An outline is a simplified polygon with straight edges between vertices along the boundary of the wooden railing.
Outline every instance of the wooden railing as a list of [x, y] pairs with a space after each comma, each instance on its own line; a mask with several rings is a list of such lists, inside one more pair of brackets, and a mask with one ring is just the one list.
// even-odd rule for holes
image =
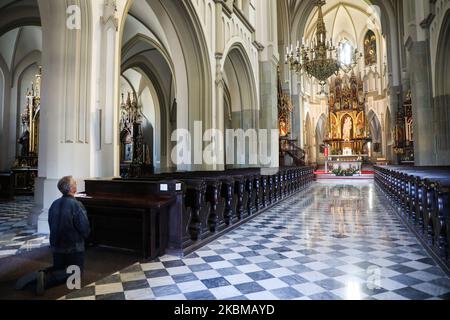
[[305, 159], [306, 155], [305, 151], [296, 144], [297, 140], [289, 139], [281, 139], [280, 142], [280, 148], [282, 155], [283, 158], [286, 154], [292, 158], [295, 165], [298, 166], [304, 166], [305, 164]]

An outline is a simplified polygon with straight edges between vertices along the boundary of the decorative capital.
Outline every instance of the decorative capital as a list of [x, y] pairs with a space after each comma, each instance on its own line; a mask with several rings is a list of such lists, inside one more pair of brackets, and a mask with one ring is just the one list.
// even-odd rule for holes
[[103, 16], [101, 18], [102, 24], [106, 25], [111, 22], [114, 26], [117, 32], [119, 23], [117, 16], [117, 7], [116, 0], [105, 0], [103, 12]]

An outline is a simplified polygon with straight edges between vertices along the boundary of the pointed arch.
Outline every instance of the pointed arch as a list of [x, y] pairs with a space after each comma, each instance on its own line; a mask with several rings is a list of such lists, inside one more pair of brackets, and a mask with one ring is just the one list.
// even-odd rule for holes
[[450, 10], [447, 10], [441, 26], [438, 43], [438, 47], [436, 55], [436, 66], [440, 66], [436, 69], [435, 82], [436, 92], [435, 96], [441, 96], [450, 95], [450, 63], [449, 59], [450, 53]]
[[316, 163], [321, 165], [324, 164], [325, 158], [323, 152], [323, 150], [321, 150], [321, 146], [323, 146], [324, 140], [326, 136], [327, 126], [327, 117], [325, 113], [322, 113], [318, 119], [315, 132], [316, 148]]
[[[173, 129], [185, 129], [194, 132], [194, 121], [202, 121], [205, 130], [211, 127], [213, 122], [212, 101], [212, 73], [211, 62], [207, 43], [207, 39], [200, 19], [195, 8], [195, 4], [190, 1], [137, 1], [129, 0], [125, 6], [123, 19], [120, 23], [121, 27], [121, 39], [124, 39], [125, 22], [128, 16], [132, 16], [136, 20], [147, 30], [152, 34], [152, 38], [156, 39], [155, 44], [170, 63], [170, 68], [174, 81], [173, 91], [165, 105], [176, 106], [176, 110], [170, 110], [170, 116], [174, 118]], [[180, 169], [192, 171], [193, 167], [184, 167]]]
[[[231, 47], [225, 59], [222, 72], [224, 81], [225, 94], [224, 113], [225, 128], [234, 129], [242, 129], [245, 131], [249, 129], [257, 129], [259, 120], [256, 108], [257, 104], [256, 85], [254, 79], [253, 71], [250, 62], [242, 45], [238, 43]], [[250, 165], [250, 146], [247, 144], [245, 154], [238, 154], [238, 150], [227, 150], [226, 155], [226, 163], [236, 163]], [[229, 121], [228, 109], [231, 111], [231, 121]], [[233, 155], [236, 159], [227, 158]], [[231, 148], [231, 144], [225, 144]]]
[[374, 142], [382, 142], [382, 129], [381, 122], [377, 114], [372, 110], [370, 110], [367, 116], [368, 124], [369, 122], [369, 127], [373, 141]]

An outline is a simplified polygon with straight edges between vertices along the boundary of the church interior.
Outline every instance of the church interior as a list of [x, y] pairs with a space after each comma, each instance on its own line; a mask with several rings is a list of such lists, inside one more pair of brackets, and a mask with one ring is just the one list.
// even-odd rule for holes
[[[0, 300], [450, 300], [450, 0], [4, 0], [0, 0]], [[33, 282], [18, 290], [18, 282], [53, 264], [49, 212], [54, 201], [60, 198], [59, 179], [70, 176], [77, 183], [76, 202], [85, 209], [91, 232], [85, 241], [85, 266], [80, 285], [74, 289], [65, 283], [36, 294]]]

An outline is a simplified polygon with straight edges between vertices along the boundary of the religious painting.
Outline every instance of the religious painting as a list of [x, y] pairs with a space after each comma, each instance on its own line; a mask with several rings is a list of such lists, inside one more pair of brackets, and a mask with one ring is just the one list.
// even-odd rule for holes
[[338, 139], [339, 137], [338, 122], [337, 118], [334, 114], [330, 114], [331, 135], [332, 139]]
[[368, 66], [375, 65], [377, 62], [377, 46], [376, 37], [373, 31], [369, 30], [366, 34], [365, 38], [364, 39], [364, 47], [365, 61], [365, 65]]
[[362, 112], [358, 114], [357, 121], [357, 127], [356, 125], [357, 135], [359, 137], [364, 137], [365, 133], [365, 126], [364, 119], [364, 115]]
[[346, 141], [350, 141], [352, 138], [353, 125], [353, 121], [351, 117], [347, 115], [343, 119], [342, 139], [343, 139]]

